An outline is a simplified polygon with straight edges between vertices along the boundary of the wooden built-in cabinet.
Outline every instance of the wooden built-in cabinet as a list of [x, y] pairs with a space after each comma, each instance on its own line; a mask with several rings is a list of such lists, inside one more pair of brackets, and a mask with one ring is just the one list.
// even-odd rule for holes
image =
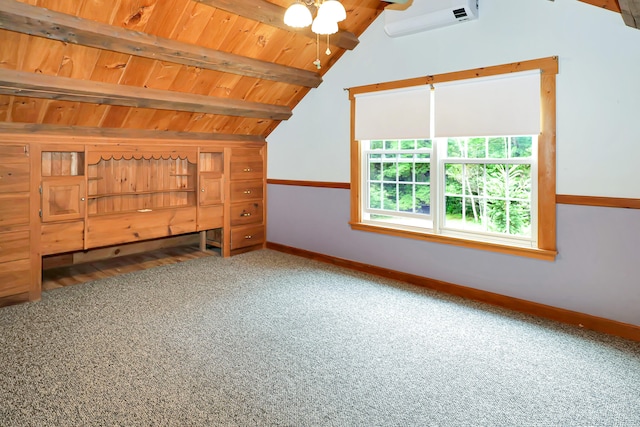
[[242, 252], [264, 244], [265, 240], [264, 196], [265, 176], [265, 164], [264, 147], [254, 148], [233, 148], [231, 153], [230, 166], [230, 248], [232, 254]]
[[28, 144], [0, 142], [0, 297], [29, 291], [29, 299], [39, 299], [42, 256], [65, 253], [84, 253], [88, 250], [198, 232], [202, 249], [210, 245], [219, 247], [222, 255], [226, 256], [263, 247], [265, 240], [265, 145], [260, 143], [218, 142], [211, 144], [121, 141], [81, 143], [77, 142], [65, 143], [58, 138], [54, 141], [39, 140]]
[[28, 144], [8, 144], [0, 146], [0, 297], [23, 294], [34, 293], [33, 272], [35, 265], [35, 258], [31, 253], [30, 185], [31, 168], [30, 153], [30, 148]]

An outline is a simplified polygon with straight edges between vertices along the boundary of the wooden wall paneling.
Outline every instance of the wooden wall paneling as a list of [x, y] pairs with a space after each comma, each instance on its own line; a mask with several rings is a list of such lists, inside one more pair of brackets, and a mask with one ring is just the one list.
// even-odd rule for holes
[[[282, 22], [282, 18], [286, 9], [278, 5], [262, 0], [255, 0], [239, 2], [233, 2], [225, 0], [196, 0], [216, 8], [220, 8], [252, 20], [276, 27], [282, 30], [289, 31], [296, 31]], [[356, 47], [358, 43], [358, 39], [354, 34], [340, 29], [334, 36], [336, 46], [350, 50]], [[311, 32], [310, 28], [299, 29], [298, 32], [308, 37], [314, 38], [315, 34]]]

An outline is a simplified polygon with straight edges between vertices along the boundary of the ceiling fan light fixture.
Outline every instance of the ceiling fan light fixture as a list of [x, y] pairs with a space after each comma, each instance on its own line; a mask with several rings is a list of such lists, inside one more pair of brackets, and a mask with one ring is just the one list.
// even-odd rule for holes
[[322, 16], [332, 21], [340, 22], [346, 19], [346, 11], [343, 5], [339, 1], [335, 0], [324, 0], [318, 10], [318, 17]]
[[317, 34], [321, 35], [325, 35], [334, 34], [338, 32], [338, 23], [327, 16], [318, 14], [318, 16], [313, 20], [312, 27], [312, 31]]
[[313, 20], [312, 15], [309, 9], [303, 4], [299, 0], [297, 2], [291, 5], [286, 11], [284, 17], [284, 23], [289, 26], [296, 28], [303, 28], [311, 25]]

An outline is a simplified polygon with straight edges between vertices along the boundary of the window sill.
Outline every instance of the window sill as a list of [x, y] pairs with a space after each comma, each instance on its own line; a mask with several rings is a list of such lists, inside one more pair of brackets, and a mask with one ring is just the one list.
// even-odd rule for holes
[[482, 250], [549, 261], [554, 261], [558, 251], [553, 250], [537, 249], [491, 243], [459, 238], [406, 230], [393, 227], [351, 222], [350, 225], [353, 230], [365, 231], [412, 239], [422, 240]]

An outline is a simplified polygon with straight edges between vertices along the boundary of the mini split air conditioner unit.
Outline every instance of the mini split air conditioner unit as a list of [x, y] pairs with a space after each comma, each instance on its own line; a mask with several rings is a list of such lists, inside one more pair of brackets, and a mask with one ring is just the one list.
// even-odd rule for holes
[[391, 37], [397, 37], [416, 33], [446, 26], [477, 19], [478, 17], [478, 0], [414, 0], [412, 5], [405, 10], [384, 10], [384, 17], [385, 23], [384, 28], [386, 33]]

